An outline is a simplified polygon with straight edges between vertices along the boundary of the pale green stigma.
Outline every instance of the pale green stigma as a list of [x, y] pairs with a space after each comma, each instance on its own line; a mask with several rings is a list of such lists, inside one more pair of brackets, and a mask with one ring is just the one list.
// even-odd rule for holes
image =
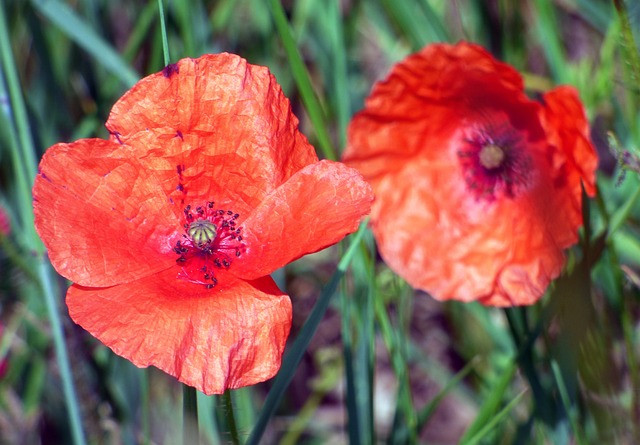
[[482, 166], [488, 169], [494, 169], [500, 167], [505, 157], [505, 153], [503, 149], [499, 146], [494, 144], [489, 144], [482, 147], [479, 154], [479, 159]]
[[189, 236], [193, 242], [196, 246], [201, 247], [210, 242], [214, 240], [217, 234], [217, 226], [210, 221], [205, 219], [198, 219], [189, 225], [187, 232]]

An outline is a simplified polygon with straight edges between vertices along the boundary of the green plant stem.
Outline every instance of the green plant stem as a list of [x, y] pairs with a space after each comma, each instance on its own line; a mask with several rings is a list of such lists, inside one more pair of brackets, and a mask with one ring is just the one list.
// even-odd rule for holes
[[194, 437], [190, 429], [190, 419], [197, 419], [197, 401], [196, 390], [192, 387], [183, 384], [183, 416], [182, 421], [183, 441], [183, 445], [190, 445], [193, 441]]
[[533, 349], [533, 336], [528, 332], [522, 332], [523, 326], [519, 308], [506, 308], [504, 311], [517, 352], [517, 360], [521, 369], [529, 383], [533, 394], [537, 412], [540, 417], [547, 422], [551, 422], [555, 408], [550, 401], [542, 384], [534, 364]]
[[237, 426], [233, 408], [233, 403], [231, 395], [231, 391], [228, 389], [222, 394], [222, 400], [224, 405], [224, 409], [225, 417], [231, 440], [234, 445], [239, 445], [240, 441]]
[[294, 373], [322, 319], [329, 305], [330, 301], [347, 269], [355, 253], [366, 230], [367, 221], [363, 221], [351, 240], [351, 244], [338, 264], [337, 269], [330, 281], [325, 287], [309, 316], [282, 362], [281, 368], [275, 378], [271, 389], [267, 396], [259, 417], [246, 443], [248, 445], [258, 445], [265, 430], [268, 422], [275, 412], [288, 386], [293, 378]]
[[158, 4], [160, 20], [161, 28], [162, 41], [164, 60], [165, 66], [170, 65], [170, 58], [168, 42], [166, 26], [165, 20], [164, 9], [162, 0], [158, 0]]

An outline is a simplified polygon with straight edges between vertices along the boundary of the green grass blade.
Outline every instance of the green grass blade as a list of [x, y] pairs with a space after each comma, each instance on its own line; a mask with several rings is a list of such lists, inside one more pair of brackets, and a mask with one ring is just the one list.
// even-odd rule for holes
[[[500, 415], [496, 414], [515, 373], [517, 367], [515, 359], [512, 359], [506, 369], [501, 372], [501, 376], [496, 383], [488, 396], [485, 398], [480, 410], [474, 421], [468, 428], [460, 441], [461, 444], [470, 444], [475, 443], [489, 431], [486, 428], [490, 425], [495, 425], [500, 417]], [[503, 412], [522, 396], [521, 394], [507, 406]]]
[[356, 397], [357, 411], [360, 418], [361, 437], [363, 437], [364, 443], [375, 443], [374, 428], [374, 414], [373, 410], [374, 398], [373, 390], [374, 382], [374, 368], [375, 329], [374, 324], [375, 314], [373, 306], [374, 293], [371, 287], [358, 304], [361, 317], [359, 324], [359, 342], [356, 350], [355, 373], [355, 381], [357, 385]]
[[234, 445], [239, 445], [240, 441], [234, 409], [234, 406], [231, 395], [231, 390], [227, 389], [223, 394], [221, 398], [223, 402], [223, 408], [225, 416], [226, 424], [231, 442]]
[[288, 386], [293, 378], [295, 371], [302, 357], [325, 314], [330, 301], [347, 269], [351, 260], [359, 245], [360, 241], [366, 232], [366, 221], [361, 224], [359, 229], [351, 240], [351, 244], [338, 264], [337, 269], [330, 281], [323, 290], [318, 300], [296, 339], [283, 360], [281, 368], [274, 380], [272, 388], [267, 396], [262, 410], [247, 442], [248, 445], [258, 445], [265, 430], [269, 420], [274, 414]]
[[566, 69], [567, 63], [555, 13], [554, 7], [550, 0], [535, 0], [534, 4], [536, 8], [536, 22], [535, 27], [539, 42], [545, 54], [555, 81], [559, 83], [567, 83], [568, 78]]
[[19, 199], [22, 203], [19, 209], [23, 233], [27, 236], [32, 248], [42, 251], [42, 247], [33, 225], [33, 213], [31, 209], [31, 185], [34, 179], [37, 166], [34, 144], [31, 134], [27, 112], [10, 42], [7, 23], [5, 15], [4, 4], [0, 4], [0, 59], [2, 63], [2, 74], [4, 79], [0, 78], [0, 90], [4, 89], [5, 81], [10, 102], [9, 113], [3, 115], [0, 119], [6, 125], [8, 140], [11, 147], [10, 154], [18, 188]]
[[219, 445], [220, 443], [218, 438], [219, 434], [217, 425], [214, 417], [215, 401], [215, 396], [208, 396], [198, 390], [196, 395], [198, 428], [201, 442], [212, 445]]
[[467, 377], [479, 361], [475, 359], [472, 359], [457, 373], [453, 377], [427, 405], [418, 412], [418, 431], [420, 431], [430, 419], [437, 408], [446, 395], [466, 377]]
[[166, 25], [165, 20], [165, 16], [163, 2], [162, 0], [158, 0], [158, 10], [160, 19], [162, 40], [162, 44], [164, 60], [165, 66], [167, 66], [171, 63], [170, 61], [169, 46], [168, 42]]
[[327, 127], [324, 112], [313, 88], [310, 76], [296, 45], [282, 5], [280, 0], [269, 0], [270, 8], [276, 28], [281, 39], [290, 64], [293, 76], [310, 119], [314, 127], [320, 148], [325, 158], [332, 160], [337, 160], [337, 155], [330, 138]]
[[640, 187], [634, 191], [632, 195], [628, 197], [626, 201], [615, 211], [611, 217], [611, 223], [609, 227], [608, 236], [609, 238], [619, 230], [630, 215], [640, 197]]
[[493, 429], [497, 425], [506, 418], [508, 414], [512, 411], [527, 391], [525, 390], [520, 393], [499, 412], [486, 421], [483, 425], [473, 436], [468, 439], [464, 439], [460, 441], [460, 445], [474, 445], [480, 443]]
[[339, 132], [339, 146], [343, 147], [345, 142], [346, 130], [348, 124], [351, 116], [348, 85], [346, 45], [344, 39], [344, 32], [342, 24], [342, 19], [340, 15], [340, 2], [336, 0], [327, 1], [328, 15], [324, 28], [330, 43], [330, 57], [332, 61], [333, 72], [332, 73], [332, 86], [333, 84], [332, 96], [335, 103]]
[[577, 444], [581, 445], [586, 444], [584, 437], [580, 428], [575, 414], [572, 409], [570, 398], [564, 381], [560, 367], [556, 361], [552, 359], [551, 364], [553, 373], [560, 396], [566, 413], [569, 418], [570, 424]]
[[361, 431], [356, 398], [356, 380], [354, 368], [354, 342], [351, 327], [354, 309], [353, 310], [354, 303], [350, 295], [343, 291], [340, 298], [341, 316], [341, 326], [346, 386], [346, 395], [347, 425], [349, 443], [362, 443], [360, 432]]
[[158, 4], [153, 2], [149, 2], [140, 13], [126, 43], [122, 52], [122, 57], [125, 61], [130, 62], [134, 59], [135, 55], [139, 52], [142, 45], [148, 37], [148, 35], [158, 13]]
[[82, 425], [77, 395], [74, 387], [72, 375], [58, 308], [56, 303], [57, 299], [53, 286], [52, 272], [48, 264], [43, 258], [39, 266], [39, 272], [41, 283], [43, 284], [45, 301], [50, 322], [57, 362], [60, 369], [60, 376], [62, 381], [63, 391], [69, 415], [69, 419], [74, 445], [84, 445], [86, 441]]
[[50, 20], [73, 41], [89, 53], [110, 72], [115, 76], [120, 79], [125, 86], [130, 87], [137, 82], [140, 76], [133, 70], [111, 46], [107, 43], [89, 26], [65, 3], [55, 0], [32, 0], [32, 2], [39, 11]]
[[398, 0], [382, 0], [381, 2], [384, 8], [387, 13], [397, 25], [398, 29], [404, 33], [409, 41], [411, 46], [414, 51], [421, 49], [426, 44], [438, 41], [447, 41], [448, 37], [441, 22], [427, 1], [423, 0], [417, 5], [414, 1]]

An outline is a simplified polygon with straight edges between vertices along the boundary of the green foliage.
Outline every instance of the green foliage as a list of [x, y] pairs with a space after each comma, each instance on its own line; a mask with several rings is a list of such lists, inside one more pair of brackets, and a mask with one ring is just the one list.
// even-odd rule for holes
[[[640, 166], [640, 54], [637, 48], [640, 10], [630, 1], [579, 0], [485, 1], [395, 0], [327, 1], [299, 0], [176, 0], [136, 2], [117, 0], [4, 0], [0, 7], [0, 206], [7, 208], [13, 224], [11, 236], [0, 237], [0, 361], [8, 366], [0, 380], [0, 443], [37, 443], [46, 432], [58, 443], [180, 443], [185, 438], [207, 444], [237, 442], [258, 443], [457, 443], [639, 443], [640, 381], [638, 326], [640, 274]], [[299, 260], [281, 274], [281, 284], [292, 295], [296, 316], [283, 367], [273, 381], [221, 397], [183, 394], [173, 380], [153, 369], [138, 370], [75, 327], [62, 308], [67, 284], [53, 273], [34, 230], [30, 191], [39, 157], [53, 142], [105, 136], [103, 125], [115, 100], [142, 76], [160, 70], [170, 55], [172, 60], [228, 50], [270, 68], [291, 100], [302, 129], [324, 158], [338, 159], [345, 143], [348, 123], [375, 81], [383, 77], [393, 63], [431, 41], [477, 41], [523, 72], [528, 88], [535, 94], [562, 82], [576, 86], [585, 104], [601, 159], [597, 198], [584, 209], [589, 223], [578, 246], [568, 253], [570, 265], [541, 302], [529, 308], [500, 311], [475, 304], [439, 303], [411, 289], [378, 260], [372, 235], [365, 227], [339, 247]]]

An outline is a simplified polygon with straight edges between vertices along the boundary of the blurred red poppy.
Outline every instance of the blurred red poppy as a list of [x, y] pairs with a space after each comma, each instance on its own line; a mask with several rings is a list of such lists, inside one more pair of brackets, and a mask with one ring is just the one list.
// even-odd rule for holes
[[544, 94], [539, 103], [525, 96], [522, 77], [510, 66], [495, 60], [487, 51], [476, 45], [463, 42], [455, 45], [433, 44], [394, 66], [388, 78], [375, 86], [362, 111], [355, 116], [350, 125], [344, 162], [360, 170], [373, 186], [376, 199], [372, 209], [372, 227], [381, 255], [391, 268], [415, 287], [426, 291], [439, 300], [478, 301], [487, 305], [506, 306], [531, 304], [541, 297], [551, 280], [558, 276], [565, 262], [563, 250], [577, 242], [577, 231], [582, 223], [582, 183], [588, 195], [594, 196], [597, 156], [590, 140], [588, 122], [576, 91], [570, 87], [561, 87]]
[[140, 81], [115, 104], [106, 125], [111, 135], [110, 140], [90, 139], [52, 146], [43, 156], [34, 188], [35, 225], [58, 272], [74, 282], [66, 296], [71, 317], [115, 352], [141, 367], [153, 365], [208, 394], [253, 384], [269, 378], [277, 372], [292, 320], [290, 298], [279, 290], [268, 274], [298, 257], [331, 245], [356, 229], [361, 217], [369, 212], [372, 199], [370, 187], [355, 170], [331, 161], [319, 161], [313, 148], [298, 130], [298, 122], [274, 77], [263, 67], [250, 65], [237, 55], [223, 54], [186, 59]]

